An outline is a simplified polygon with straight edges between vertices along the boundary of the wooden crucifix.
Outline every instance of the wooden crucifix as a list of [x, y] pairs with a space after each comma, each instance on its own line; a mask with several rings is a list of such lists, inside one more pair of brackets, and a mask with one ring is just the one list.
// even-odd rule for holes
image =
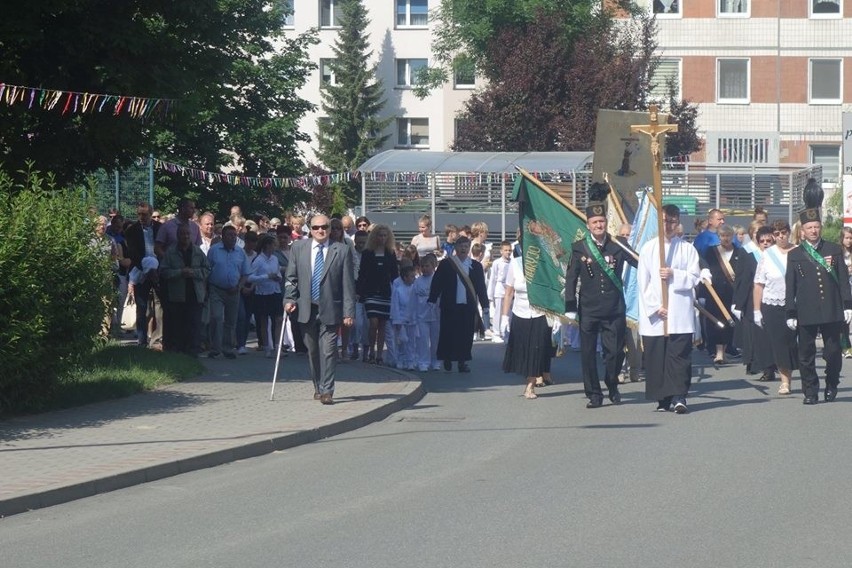
[[[664, 246], [665, 238], [665, 233], [662, 209], [662, 183], [661, 179], [662, 157], [660, 138], [669, 132], [677, 132], [679, 127], [675, 124], [658, 124], [658, 107], [653, 103], [649, 108], [650, 116], [650, 124], [644, 125], [631, 125], [631, 133], [642, 133], [648, 135], [651, 140], [651, 149], [653, 180], [653, 192], [657, 214], [659, 254], [660, 268], [666, 267]], [[661, 284], [663, 309], [668, 309], [668, 284], [666, 280], [662, 280]], [[667, 317], [664, 321], [664, 335], [668, 335]]]

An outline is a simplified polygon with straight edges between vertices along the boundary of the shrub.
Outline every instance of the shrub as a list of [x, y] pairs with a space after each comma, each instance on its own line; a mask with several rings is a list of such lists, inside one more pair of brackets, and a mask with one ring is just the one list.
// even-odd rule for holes
[[29, 170], [22, 185], [13, 184], [9, 176], [0, 169], [0, 326], [0, 416], [11, 409], [35, 410], [54, 390], [63, 370], [91, 352], [98, 339], [105, 314], [104, 300], [111, 294], [111, 271], [108, 259], [92, 244], [94, 237], [94, 222], [80, 191], [56, 188], [51, 179]]

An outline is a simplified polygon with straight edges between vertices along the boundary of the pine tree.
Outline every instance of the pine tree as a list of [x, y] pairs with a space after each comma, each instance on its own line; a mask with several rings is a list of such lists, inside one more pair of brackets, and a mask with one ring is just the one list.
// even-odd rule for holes
[[341, 0], [337, 5], [341, 12], [340, 23], [341, 29], [333, 47], [335, 58], [329, 65], [336, 81], [324, 84], [321, 89], [322, 108], [327, 119], [319, 122], [319, 146], [317, 154], [324, 166], [331, 171], [338, 172], [353, 171], [376, 152], [390, 136], [383, 133], [394, 117], [381, 119], [378, 115], [384, 106], [382, 82], [376, 76], [376, 65], [368, 66], [364, 63], [370, 60], [372, 53], [369, 49], [369, 38], [364, 32], [369, 23], [366, 10], [361, 0]]

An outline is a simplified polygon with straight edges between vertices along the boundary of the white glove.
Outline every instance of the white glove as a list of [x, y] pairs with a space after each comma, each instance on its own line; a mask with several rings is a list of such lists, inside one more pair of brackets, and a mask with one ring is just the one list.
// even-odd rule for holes
[[763, 323], [762, 312], [759, 310], [755, 310], [753, 313], [753, 317], [755, 325], [762, 328], [763, 327]]
[[847, 325], [852, 324], [852, 310], [844, 310], [844, 319]]
[[509, 332], [510, 326], [510, 315], [504, 315], [501, 320], [500, 325], [500, 334], [505, 335]]
[[712, 282], [712, 274], [709, 270], [705, 268], [700, 270], [700, 278], [703, 282], [703, 280], [710, 281]]
[[[731, 306], [730, 312], [736, 319], [741, 320], [742, 318], [742, 311], [737, 309], [736, 308], [735, 306]], [[755, 313], [759, 313], [756, 310]]]
[[706, 299], [704, 298], [698, 298], [698, 302], [701, 307], [705, 307], [706, 305]]
[[565, 312], [564, 316], [569, 320], [573, 321], [577, 321], [578, 312], [572, 311], [570, 312]]
[[789, 319], [787, 319], [786, 322], [788, 328], [793, 331], [796, 331], [797, 327], [797, 319], [793, 318]]

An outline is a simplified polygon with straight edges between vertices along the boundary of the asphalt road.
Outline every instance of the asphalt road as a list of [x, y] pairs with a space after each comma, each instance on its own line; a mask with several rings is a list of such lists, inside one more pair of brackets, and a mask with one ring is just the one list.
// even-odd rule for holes
[[852, 459], [847, 443], [852, 426], [852, 390], [842, 383], [837, 403], [803, 407], [797, 378], [793, 397], [776, 396], [777, 383], [764, 384], [744, 377], [741, 366], [731, 365], [714, 372], [703, 355], [697, 355], [690, 415], [653, 412], [654, 404], [643, 400], [643, 383], [624, 386], [622, 406], [586, 410], [575, 352], [555, 361], [557, 385], [541, 390], [539, 400], [525, 401], [520, 378], [498, 370], [503, 346], [476, 345], [472, 375], [426, 373], [428, 394], [416, 406], [360, 430], [275, 454], [163, 480], [0, 520], [0, 545], [3, 567], [370, 567], [490, 567], [544, 566], [847, 567], [852, 565], [852, 500], [847, 486]]

